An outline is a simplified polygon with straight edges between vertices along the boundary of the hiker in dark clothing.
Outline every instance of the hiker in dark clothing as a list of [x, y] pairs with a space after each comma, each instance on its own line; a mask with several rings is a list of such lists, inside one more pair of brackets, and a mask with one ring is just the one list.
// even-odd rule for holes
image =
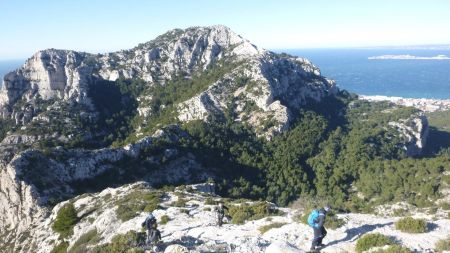
[[142, 227], [145, 227], [147, 231], [147, 238], [146, 242], [148, 246], [149, 245], [158, 241], [161, 239], [161, 235], [159, 230], [157, 228], [157, 221], [153, 214], [150, 212], [143, 223], [142, 222]]
[[223, 219], [225, 216], [225, 210], [229, 211], [228, 210], [228, 208], [224, 205], [222, 204], [224, 203], [219, 203], [219, 206], [217, 208], [217, 215], [218, 221], [217, 223], [219, 227], [221, 227], [223, 223]]
[[324, 246], [322, 243], [323, 238], [327, 235], [327, 232], [325, 228], [324, 229], [324, 224], [327, 212], [329, 212], [330, 208], [330, 206], [326, 205], [325, 207], [319, 210], [313, 210], [309, 216], [308, 219], [308, 223], [313, 229], [314, 233], [313, 242], [312, 240], [311, 250], [315, 250], [317, 248], [315, 247], [320, 247]]

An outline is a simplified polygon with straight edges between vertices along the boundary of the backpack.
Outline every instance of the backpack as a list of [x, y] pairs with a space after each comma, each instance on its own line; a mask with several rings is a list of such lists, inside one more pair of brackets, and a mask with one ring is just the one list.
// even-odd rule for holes
[[148, 229], [152, 229], [156, 223], [156, 219], [154, 218], [148, 218], [142, 223], [142, 227], [144, 227]]
[[307, 222], [309, 226], [314, 227], [316, 223], [319, 216], [319, 211], [317, 210], [313, 210], [308, 217]]

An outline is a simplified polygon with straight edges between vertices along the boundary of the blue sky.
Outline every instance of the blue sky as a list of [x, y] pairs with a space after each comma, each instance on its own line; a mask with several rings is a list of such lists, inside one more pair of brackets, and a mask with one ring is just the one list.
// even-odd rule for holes
[[224, 24], [228, 26], [257, 45], [268, 49], [296, 48], [347, 47], [397, 45], [436, 44], [450, 44], [450, 0], [277, 0], [230, 0], [226, 1], [202, 0], [125, 0], [121, 1], [107, 0], [0, 0], [0, 60], [28, 57], [38, 50], [49, 48], [71, 49], [92, 52], [104, 52], [130, 48], [138, 44], [149, 40], [170, 29], [202, 25]]

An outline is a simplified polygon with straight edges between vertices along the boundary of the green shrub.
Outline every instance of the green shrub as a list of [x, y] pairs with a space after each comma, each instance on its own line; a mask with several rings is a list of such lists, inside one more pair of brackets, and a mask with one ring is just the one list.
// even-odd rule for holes
[[259, 230], [261, 233], [262, 234], [263, 234], [269, 230], [273, 228], [279, 228], [287, 224], [288, 223], [273, 222], [275, 223], [273, 223], [266, 225], [260, 227]]
[[62, 238], [65, 238], [72, 235], [73, 233], [73, 228], [78, 221], [77, 213], [73, 203], [67, 203], [59, 209], [54, 223], [52, 226], [53, 231], [59, 233]]
[[409, 253], [413, 252], [408, 248], [400, 245], [392, 245], [385, 249], [380, 249], [372, 252], [375, 253]]
[[175, 202], [171, 203], [171, 206], [176, 207], [186, 207], [186, 203], [189, 201], [183, 198], [179, 197], [177, 201], [173, 201]]
[[113, 237], [110, 243], [98, 246], [92, 249], [91, 253], [116, 253], [141, 252], [145, 252], [142, 250], [137, 248], [138, 245], [142, 245], [145, 241], [146, 236], [144, 232], [129, 231], [125, 234], [120, 234]]
[[204, 206], [203, 211], [211, 211], [211, 208], [209, 207], [205, 207]]
[[450, 237], [446, 238], [448, 239], [442, 239], [438, 241], [435, 245], [435, 248], [437, 252], [439, 252], [450, 251]]
[[96, 229], [93, 229], [82, 235], [79, 238], [70, 249], [67, 253], [83, 253], [88, 251], [87, 248], [88, 245], [93, 245], [100, 241], [100, 237], [99, 236]]
[[242, 204], [229, 207], [229, 214], [232, 219], [232, 223], [237, 224], [242, 224], [246, 221], [260, 219], [272, 215], [278, 214], [278, 210], [272, 209], [270, 203], [260, 202], [259, 203], [253, 204], [242, 203]]
[[205, 200], [204, 204], [207, 205], [216, 205], [217, 203], [213, 198], [209, 197]]
[[52, 249], [51, 253], [66, 253], [67, 251], [67, 249], [69, 245], [69, 243], [64, 241], [65, 242], [62, 242], [56, 246], [56, 247]]
[[367, 234], [363, 236], [359, 239], [358, 240], [356, 244], [356, 251], [359, 253], [370, 249], [370, 248], [383, 246], [386, 245], [392, 245], [393, 243], [392, 239], [386, 236], [379, 233], [370, 233], [372, 234]]
[[412, 233], [422, 233], [427, 232], [427, 222], [423, 219], [415, 219], [411, 217], [407, 217], [399, 220], [395, 223], [395, 226], [397, 230], [399, 230], [403, 232]]
[[124, 222], [133, 218], [137, 216], [141, 212], [151, 212], [158, 208], [159, 206], [162, 195], [162, 193], [158, 192], [151, 192], [143, 190], [137, 190], [125, 196], [116, 202], [118, 206], [116, 210], [116, 214], [119, 219]]
[[161, 215], [160, 224], [164, 225], [165, 224], [166, 224], [171, 220], [169, 216], [167, 215], [163, 215], [162, 217]]

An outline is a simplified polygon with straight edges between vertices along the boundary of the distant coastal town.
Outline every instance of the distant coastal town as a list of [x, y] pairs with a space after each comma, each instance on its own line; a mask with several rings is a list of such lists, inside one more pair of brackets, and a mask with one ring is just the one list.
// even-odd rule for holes
[[417, 98], [404, 98], [400, 97], [378, 96], [371, 96], [359, 95], [359, 99], [371, 101], [389, 101], [397, 105], [410, 106], [414, 107], [426, 112], [444, 111], [450, 109], [450, 100], [433, 99]]
[[433, 56], [429, 57], [417, 56], [407, 54], [405, 55], [390, 55], [372, 56], [367, 58], [370, 60], [450, 60], [450, 57], [449, 57], [445, 55], [441, 55]]

